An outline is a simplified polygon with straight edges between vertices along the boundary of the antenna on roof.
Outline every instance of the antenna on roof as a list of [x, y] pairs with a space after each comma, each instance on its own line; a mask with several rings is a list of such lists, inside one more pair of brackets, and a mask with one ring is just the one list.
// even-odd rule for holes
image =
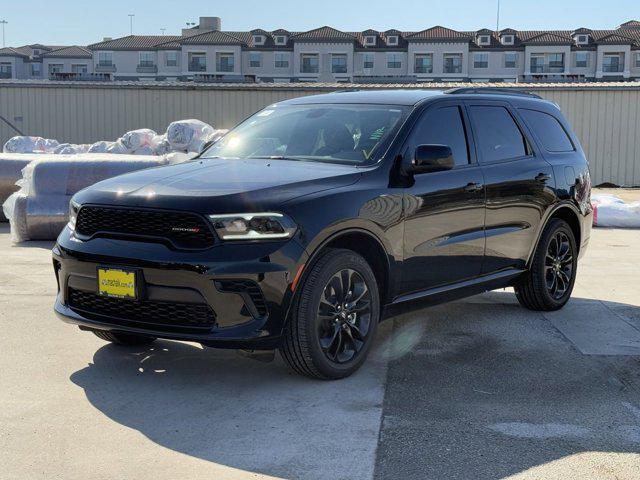
[[500, 0], [497, 0], [497, 10], [496, 27], [496, 31], [499, 31], [500, 11]]
[[166, 27], [162, 27], [161, 29], [160, 27], [160, 31], [162, 32], [162, 35], [165, 35]]
[[5, 20], [0, 20], [0, 24], [2, 24], [2, 46], [5, 47], [5, 25], [9, 22]]

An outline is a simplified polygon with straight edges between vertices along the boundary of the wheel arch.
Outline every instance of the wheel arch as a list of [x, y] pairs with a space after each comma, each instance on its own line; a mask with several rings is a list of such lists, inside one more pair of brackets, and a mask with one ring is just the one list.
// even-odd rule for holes
[[530, 267], [532, 261], [542, 236], [544, 230], [551, 220], [557, 218], [565, 221], [570, 227], [574, 235], [576, 243], [577, 254], [579, 254], [581, 245], [582, 235], [579, 210], [571, 202], [562, 202], [557, 205], [548, 212], [538, 232], [536, 241], [529, 255], [527, 263], [527, 267]]

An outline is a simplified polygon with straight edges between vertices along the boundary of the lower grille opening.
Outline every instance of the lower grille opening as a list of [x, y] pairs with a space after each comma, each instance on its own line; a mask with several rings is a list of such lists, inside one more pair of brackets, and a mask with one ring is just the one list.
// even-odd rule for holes
[[247, 308], [253, 317], [258, 318], [266, 316], [268, 312], [268, 309], [262, 291], [256, 282], [249, 280], [221, 280], [215, 282], [217, 290], [227, 293], [236, 293], [242, 296]]
[[82, 315], [105, 323], [177, 333], [206, 333], [216, 326], [215, 312], [206, 304], [179, 303], [159, 301], [136, 301], [105, 297], [89, 292], [69, 288], [68, 302], [71, 309]]

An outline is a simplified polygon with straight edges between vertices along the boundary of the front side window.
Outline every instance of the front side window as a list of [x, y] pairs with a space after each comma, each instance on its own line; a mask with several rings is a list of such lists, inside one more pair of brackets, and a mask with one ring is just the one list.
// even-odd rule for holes
[[462, 53], [458, 54], [444, 54], [443, 58], [444, 68], [444, 73], [462, 73]]
[[111, 66], [113, 65], [112, 54], [111, 52], [99, 52], [98, 55], [98, 64], [101, 66]]
[[401, 68], [402, 64], [401, 58], [401, 54], [397, 53], [389, 53], [387, 57], [387, 67], [391, 69], [397, 69]]
[[275, 67], [278, 68], [288, 68], [289, 66], [289, 58], [288, 54], [276, 52], [274, 57]]
[[527, 143], [525, 139], [510, 113], [504, 106], [483, 106], [474, 106], [470, 108], [473, 120], [475, 134], [481, 154], [482, 161], [486, 163], [518, 158], [528, 155], [529, 151]]
[[474, 68], [488, 68], [489, 54], [487, 53], [475, 53], [474, 56]]
[[150, 67], [154, 66], [154, 54], [151, 52], [140, 52], [140, 66], [143, 67]]
[[415, 54], [415, 73], [420, 73], [424, 74], [429, 73], [433, 73], [433, 54]]
[[203, 154], [202, 158], [227, 157], [244, 159], [253, 158], [289, 159], [303, 161], [312, 161], [351, 164], [374, 163], [380, 159], [405, 117], [410, 108], [402, 106], [334, 104], [314, 105], [279, 105], [268, 107], [252, 116], [230, 132]]
[[517, 68], [518, 60], [518, 54], [515, 52], [508, 52], [504, 54], [504, 64], [505, 68]]
[[169, 51], [165, 53], [166, 57], [166, 66], [169, 67], [174, 67], [178, 65], [178, 52], [176, 51]]
[[331, 54], [331, 63], [332, 73], [347, 73], [347, 54]]
[[234, 72], [234, 53], [216, 53], [216, 70], [220, 72]]
[[363, 67], [366, 69], [370, 69], [374, 68], [374, 59], [375, 57], [373, 53], [365, 53], [363, 57]]
[[261, 67], [262, 61], [262, 54], [259, 52], [250, 52], [249, 57], [249, 66], [253, 68], [256, 68]]
[[319, 73], [319, 63], [318, 54], [301, 54], [301, 73]]
[[554, 116], [540, 111], [525, 109], [520, 110], [526, 122], [531, 128], [547, 151], [554, 152], [567, 152], [574, 151], [574, 147], [566, 132], [558, 120]]
[[588, 63], [589, 55], [587, 52], [576, 52], [576, 59], [575, 66], [578, 68], [583, 68], [588, 67]]
[[467, 165], [469, 162], [469, 151], [460, 107], [456, 106], [448, 106], [432, 110], [427, 112], [419, 121], [412, 132], [408, 144], [412, 152], [417, 146], [430, 144], [445, 145], [451, 148], [456, 165]]

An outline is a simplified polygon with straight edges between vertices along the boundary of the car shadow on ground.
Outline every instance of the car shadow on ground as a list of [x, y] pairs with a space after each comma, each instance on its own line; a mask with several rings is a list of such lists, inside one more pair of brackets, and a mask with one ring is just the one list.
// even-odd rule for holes
[[[136, 430], [158, 444], [178, 452], [250, 472], [290, 478], [370, 478], [371, 471], [364, 467], [375, 455], [383, 394], [385, 405], [375, 473], [377, 478], [500, 478], [583, 452], [596, 451], [636, 453], [640, 445], [640, 356], [619, 357], [584, 355], [542, 315], [518, 308], [511, 293], [492, 292], [469, 300], [404, 314], [382, 324], [377, 345], [365, 367], [351, 378], [336, 382], [313, 381], [291, 373], [279, 358], [271, 365], [253, 361], [224, 350], [204, 349], [194, 344], [160, 341], [148, 347], [128, 348], [106, 345], [97, 350], [90, 365], [72, 374], [71, 381], [83, 389], [91, 404], [115, 422]], [[597, 300], [573, 299], [587, 312]], [[388, 365], [386, 394], [382, 389]]]

